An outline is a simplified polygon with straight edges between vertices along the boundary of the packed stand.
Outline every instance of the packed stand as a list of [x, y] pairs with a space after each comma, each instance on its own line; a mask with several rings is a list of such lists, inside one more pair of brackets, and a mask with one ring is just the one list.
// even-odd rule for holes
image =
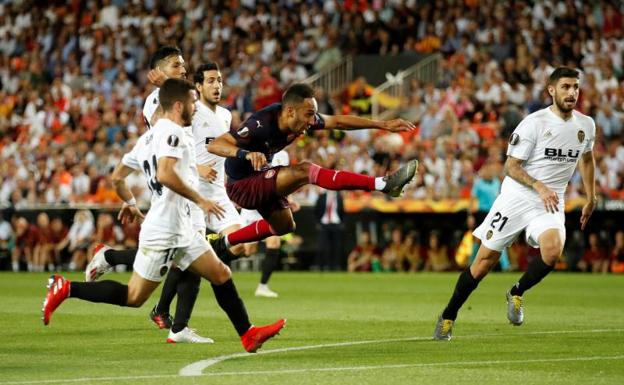
[[[618, 1], [601, 1], [596, 3], [535, 1], [444, 1], [422, 4], [414, 0], [367, 2], [346, 1], [270, 2], [247, 0], [236, 2], [188, 0], [170, 3], [102, 0], [33, 7], [30, 1], [0, 6], [0, 207], [24, 208], [35, 205], [80, 204], [119, 204], [108, 174], [145, 128], [141, 114], [144, 97], [152, 90], [145, 77], [150, 56], [160, 44], [180, 45], [190, 70], [205, 60], [219, 61], [224, 75], [225, 93], [223, 104], [232, 110], [235, 126], [249, 113], [279, 100], [282, 89], [353, 54], [406, 55], [442, 52], [441, 77], [435, 84], [411, 83], [411, 95], [399, 103], [397, 114], [418, 124], [416, 133], [383, 135], [367, 130], [345, 133], [325, 133], [303, 138], [289, 149], [292, 160], [308, 159], [323, 165], [382, 176], [406, 159], [417, 157], [422, 161], [417, 179], [404, 196], [417, 199], [475, 199], [475, 186], [481, 179], [502, 179], [507, 139], [522, 117], [550, 103], [543, 84], [551, 71], [558, 65], [569, 65], [583, 70], [578, 110], [595, 118], [599, 136], [595, 146], [599, 198], [624, 199], [624, 6]], [[372, 85], [359, 78], [341, 92], [329, 95], [318, 89], [319, 112], [369, 114]], [[139, 174], [129, 183], [140, 204], [149, 203], [149, 189]], [[321, 192], [308, 187], [294, 196], [303, 203], [313, 205]], [[583, 197], [581, 178], [576, 174], [567, 193], [568, 198]], [[401, 258], [397, 249], [385, 259]], [[19, 231], [28, 235], [28, 227], [21, 223]], [[414, 269], [411, 263], [403, 262], [404, 269]], [[368, 193], [348, 193], [351, 198]]]

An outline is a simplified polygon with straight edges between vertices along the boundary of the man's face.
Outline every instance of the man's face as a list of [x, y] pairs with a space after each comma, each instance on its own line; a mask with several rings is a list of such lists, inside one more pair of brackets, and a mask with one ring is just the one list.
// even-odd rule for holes
[[204, 81], [200, 84], [196, 84], [197, 89], [200, 95], [201, 100], [206, 103], [212, 105], [216, 105], [220, 102], [223, 86], [222, 76], [219, 70], [211, 70], [209, 71], [204, 71]]
[[159, 67], [168, 78], [179, 78], [183, 79], [186, 78], [186, 73], [185, 64], [184, 60], [181, 55], [171, 55], [163, 60], [159, 66]]
[[555, 104], [560, 111], [567, 113], [573, 110], [578, 99], [579, 93], [579, 79], [569, 77], [565, 77], [558, 80], [556, 84], [548, 86], [548, 90]]
[[315, 123], [315, 115], [318, 111], [317, 101], [313, 98], [306, 98], [300, 105], [286, 107], [287, 109], [287, 124], [291, 132], [299, 135]]
[[181, 116], [182, 121], [184, 126], [190, 126], [192, 123], [192, 118], [195, 111], [195, 103], [197, 99], [197, 93], [193, 90], [189, 90], [189, 96], [183, 104], [183, 108]]

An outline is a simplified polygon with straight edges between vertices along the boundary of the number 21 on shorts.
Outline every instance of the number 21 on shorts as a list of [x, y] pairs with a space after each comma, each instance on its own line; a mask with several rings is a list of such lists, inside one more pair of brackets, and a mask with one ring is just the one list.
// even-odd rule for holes
[[[499, 231], [499, 232], [502, 231], [508, 220], [508, 217], [504, 216], [499, 212], [496, 212], [494, 216], [494, 217], [490, 223], [490, 226], [495, 229]], [[501, 221], [500, 225], [497, 224]]]

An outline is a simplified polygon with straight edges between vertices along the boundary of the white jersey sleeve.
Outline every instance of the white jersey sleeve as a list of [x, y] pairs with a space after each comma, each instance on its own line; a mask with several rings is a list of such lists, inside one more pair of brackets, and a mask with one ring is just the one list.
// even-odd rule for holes
[[514, 131], [509, 139], [509, 145], [507, 151], [507, 155], [522, 160], [527, 160], [535, 148], [537, 141], [537, 121], [530, 115], [521, 121]]
[[138, 153], [138, 146], [135, 145], [130, 152], [126, 153], [122, 158], [122, 164], [135, 170], [140, 170], [141, 168], [140, 162], [138, 158], [137, 151]]
[[156, 145], [156, 151], [157, 159], [164, 157], [171, 157], [180, 159], [183, 158], [184, 152], [184, 147], [182, 141], [185, 137], [184, 129], [176, 125], [163, 126], [163, 132], [160, 136], [160, 141]]
[[590, 124], [591, 129], [589, 130], [587, 143], [583, 151], [583, 155], [584, 154], [593, 150], [593, 148], [595, 141], [596, 128], [595, 121], [592, 119], [586, 119]]

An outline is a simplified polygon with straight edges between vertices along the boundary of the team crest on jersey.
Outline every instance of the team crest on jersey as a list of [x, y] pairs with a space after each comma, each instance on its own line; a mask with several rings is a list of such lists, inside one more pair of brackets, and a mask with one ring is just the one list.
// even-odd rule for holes
[[237, 132], [238, 135], [243, 138], [248, 136], [249, 134], [249, 128], [245, 126], [245, 127], [240, 128]]
[[519, 143], [520, 139], [519, 135], [513, 132], [509, 139], [509, 144], [511, 145], [515, 145]]
[[579, 141], [579, 143], [583, 143], [583, 142], [585, 138], [585, 134], [583, 130], [579, 130], [577, 134], [577, 137]]
[[269, 170], [265, 173], [265, 178], [268, 179], [272, 178], [275, 174], [275, 170], [271, 169]]
[[161, 267], [159, 272], [161, 276], [165, 276], [168, 270], [168, 267], [165, 265], [161, 266]]
[[177, 147], [179, 143], [179, 138], [175, 135], [170, 135], [167, 139], [167, 144], [172, 147]]
[[493, 231], [491, 230], [489, 230], [486, 235], [486, 239], [489, 240], [491, 239], [493, 235]]

